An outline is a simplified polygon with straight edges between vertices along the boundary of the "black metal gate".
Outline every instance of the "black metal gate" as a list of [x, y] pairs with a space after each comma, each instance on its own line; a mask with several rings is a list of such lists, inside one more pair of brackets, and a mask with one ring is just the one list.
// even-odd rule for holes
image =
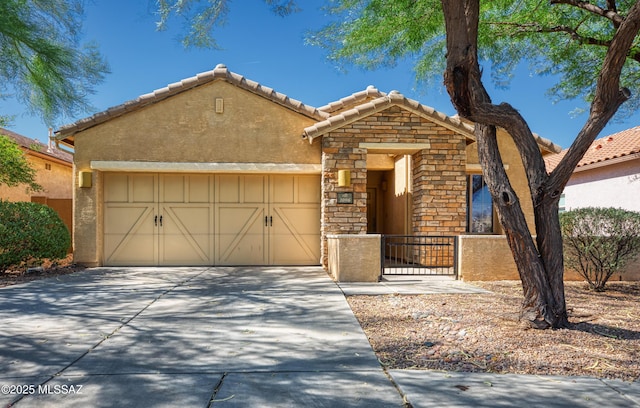
[[455, 236], [424, 236], [402, 235], [391, 235], [383, 234], [381, 241], [381, 275], [444, 275], [457, 277], [457, 241]]

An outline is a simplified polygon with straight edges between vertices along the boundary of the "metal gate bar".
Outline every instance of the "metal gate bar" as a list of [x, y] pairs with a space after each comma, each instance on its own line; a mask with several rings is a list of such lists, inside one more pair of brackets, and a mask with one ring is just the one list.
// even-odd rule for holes
[[457, 277], [457, 241], [455, 236], [425, 236], [403, 235], [391, 235], [383, 234], [381, 241], [381, 275], [444, 275]]

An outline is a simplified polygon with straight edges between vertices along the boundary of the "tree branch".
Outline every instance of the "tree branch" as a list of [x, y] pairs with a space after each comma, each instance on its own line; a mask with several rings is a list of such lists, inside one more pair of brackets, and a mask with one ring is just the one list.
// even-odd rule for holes
[[626, 88], [621, 88], [620, 83], [622, 69], [628, 57], [635, 38], [640, 31], [640, 1], [637, 1], [630, 9], [626, 17], [614, 35], [602, 65], [602, 69], [597, 81], [595, 94], [588, 119], [566, 154], [550, 176], [548, 187], [548, 192], [561, 191], [568, 181], [573, 171], [592, 143], [618, 109], [630, 96], [630, 91]]
[[574, 40], [587, 45], [595, 45], [607, 47], [610, 45], [610, 41], [584, 36], [578, 33], [578, 28], [567, 26], [560, 26], [546, 27], [536, 23], [521, 24], [508, 22], [489, 22], [488, 24], [497, 26], [502, 25], [514, 26], [516, 29], [515, 33], [543, 33], [541, 34], [550, 33], [566, 33]]
[[624, 18], [618, 14], [615, 6], [615, 2], [611, 1], [607, 1], [608, 8], [611, 4], [614, 8], [604, 9], [598, 6], [585, 1], [577, 0], [551, 0], [550, 3], [553, 4], [565, 4], [573, 6], [587, 11], [596, 15], [604, 17], [612, 21], [612, 22], [617, 29], [624, 20]]

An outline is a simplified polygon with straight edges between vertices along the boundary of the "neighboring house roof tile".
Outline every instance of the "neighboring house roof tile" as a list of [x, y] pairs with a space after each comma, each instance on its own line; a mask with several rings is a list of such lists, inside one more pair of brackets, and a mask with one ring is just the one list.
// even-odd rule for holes
[[[584, 156], [577, 165], [577, 169], [583, 169], [595, 165], [604, 165], [615, 159], [632, 158], [637, 157], [640, 152], [640, 125], [596, 140], [592, 144]], [[568, 151], [568, 148], [559, 153], [545, 157], [547, 169], [550, 173], [556, 167]]]
[[218, 64], [213, 70], [198, 74], [193, 77], [187, 78], [124, 103], [62, 127], [56, 131], [56, 139], [61, 140], [73, 146], [73, 135], [88, 128], [124, 114], [161, 101], [167, 98], [199, 86], [218, 80], [223, 80], [248, 91], [266, 98], [276, 103], [312, 118], [319, 120], [327, 118], [329, 114], [313, 107], [306, 105], [299, 101], [291, 98], [259, 83], [245, 78], [241, 75], [229, 71], [224, 64]]
[[413, 112], [447, 128], [463, 133], [468, 139], [475, 140], [473, 133], [473, 127], [460, 121], [459, 119], [448, 116], [416, 101], [408, 98], [396, 91], [392, 91], [387, 95], [380, 92], [381, 96], [350, 109], [330, 117], [304, 129], [302, 136], [308, 138], [311, 143], [315, 138], [377, 112], [384, 110], [392, 106], [397, 105], [401, 106]]
[[0, 134], [5, 135], [12, 139], [20, 146], [32, 152], [42, 155], [47, 156], [69, 163], [73, 163], [73, 156], [69, 153], [58, 149], [54, 146], [45, 144], [37, 140], [29, 138], [4, 128], [0, 128]]

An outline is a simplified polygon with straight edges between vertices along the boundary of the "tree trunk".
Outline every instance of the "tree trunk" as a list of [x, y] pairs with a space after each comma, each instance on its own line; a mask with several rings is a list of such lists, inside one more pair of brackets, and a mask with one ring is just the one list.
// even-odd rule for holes
[[[490, 191], [499, 220], [504, 229], [522, 284], [524, 295], [521, 312], [521, 320], [536, 328], [553, 328], [566, 327], [568, 323], [564, 294], [563, 275], [563, 268], [551, 269], [547, 268], [534, 243], [517, 195], [511, 186], [501, 159], [497, 140], [495, 127], [476, 123], [475, 132], [477, 139], [479, 158], [485, 180]], [[560, 241], [560, 251], [550, 252], [562, 263], [562, 244]], [[555, 271], [559, 278], [554, 280], [549, 275], [550, 270]], [[559, 222], [556, 235], [560, 236]]]
[[[547, 174], [544, 162], [535, 138], [521, 115], [509, 104], [494, 105], [481, 81], [481, 72], [477, 58], [477, 37], [480, 9], [478, 0], [442, 0], [447, 40], [447, 66], [444, 76], [444, 81], [453, 105], [461, 116], [474, 122], [480, 162], [485, 180], [490, 190], [498, 217], [503, 227], [521, 279], [524, 295], [520, 318], [534, 328], [560, 328], [569, 326], [564, 293], [562, 239], [558, 215], [558, 200], [574, 169], [593, 141], [629, 95], [629, 91], [619, 86], [621, 70], [634, 39], [640, 29], [640, 1], [633, 5], [623, 22], [619, 25], [604, 59], [589, 117], [567, 154], [551, 174]], [[514, 140], [523, 163], [534, 208], [536, 243], [532, 238], [517, 196], [510, 184], [501, 159], [496, 136], [496, 127], [504, 128]]]

